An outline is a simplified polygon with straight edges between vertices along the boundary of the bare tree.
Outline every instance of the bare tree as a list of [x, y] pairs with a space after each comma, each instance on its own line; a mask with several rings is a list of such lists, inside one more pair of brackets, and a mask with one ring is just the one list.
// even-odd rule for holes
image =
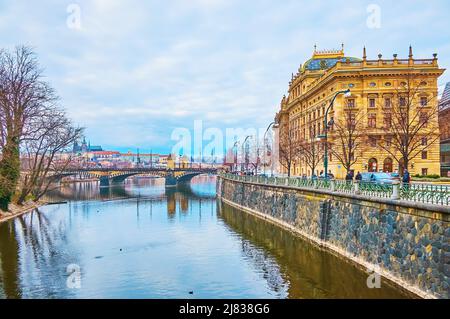
[[16, 189], [20, 174], [20, 144], [24, 137], [33, 134], [39, 128], [36, 124], [45, 109], [54, 105], [57, 99], [52, 88], [42, 79], [42, 72], [38, 65], [36, 57], [30, 48], [21, 46], [11, 52], [2, 50], [0, 54], [0, 144], [2, 155], [0, 163], [0, 209], [6, 209], [9, 202]]
[[26, 197], [31, 194], [36, 198], [40, 198], [48, 187], [45, 186], [46, 176], [50, 170], [55, 168], [57, 155], [67, 147], [80, 133], [80, 129], [73, 128], [65, 116], [64, 111], [57, 106], [58, 98], [52, 88], [43, 78], [43, 73], [38, 64], [36, 56], [30, 47], [20, 46], [11, 51], [0, 51], [0, 165], [0, 210], [7, 210], [8, 204], [17, 190], [21, 174], [20, 151], [25, 151], [29, 166], [29, 171], [24, 173], [23, 188], [19, 195], [19, 202], [23, 202]]
[[330, 132], [333, 142], [330, 146], [330, 152], [345, 169], [347, 173], [351, 171], [352, 166], [358, 161], [364, 145], [364, 133], [363, 129], [364, 113], [362, 109], [358, 109], [354, 107], [348, 106], [343, 110], [343, 114], [334, 122]]
[[299, 150], [301, 154], [303, 160], [310, 169], [313, 176], [317, 170], [316, 169], [324, 159], [324, 154], [323, 143], [319, 141], [312, 138], [309, 141], [304, 139], [299, 144]]
[[68, 167], [72, 159], [68, 149], [74, 142], [80, 138], [83, 129], [74, 127], [67, 118], [63, 110], [55, 108], [50, 112], [43, 114], [38, 124], [40, 128], [34, 134], [29, 136], [23, 141], [22, 148], [25, 156], [22, 160], [23, 164], [23, 173], [20, 193], [17, 201], [20, 205], [29, 197], [36, 201], [40, 199], [48, 191], [50, 186], [53, 181], [52, 176], [58, 175]]
[[256, 174], [258, 174], [258, 169], [259, 171], [261, 164], [262, 166], [261, 156], [263, 153], [263, 143], [257, 140], [253, 143], [250, 143], [249, 146], [248, 163], [250, 166], [252, 171]]
[[438, 112], [437, 93], [429, 95], [426, 80], [421, 74], [412, 74], [409, 76], [405, 77], [396, 90], [396, 94], [389, 99], [386, 99], [383, 106], [385, 115], [385, 128], [388, 133], [387, 137], [378, 142], [379, 146], [394, 158], [399, 164], [401, 168], [408, 169], [412, 160], [425, 151], [432, 145], [438, 141], [440, 137], [438, 123]]
[[282, 129], [284, 130], [280, 130], [279, 141], [279, 159], [280, 165], [286, 169], [289, 177], [291, 176], [291, 170], [295, 162], [298, 158], [302, 149], [300, 143], [295, 139], [291, 137], [287, 129]]

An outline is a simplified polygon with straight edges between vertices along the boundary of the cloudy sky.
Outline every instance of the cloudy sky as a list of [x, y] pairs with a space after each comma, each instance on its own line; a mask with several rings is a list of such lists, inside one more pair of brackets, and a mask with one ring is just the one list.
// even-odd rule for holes
[[[193, 128], [194, 120], [203, 120], [203, 127], [231, 128], [266, 127], [272, 120], [293, 72], [311, 56], [314, 44], [320, 49], [338, 48], [344, 42], [347, 55], [361, 57], [363, 45], [367, 47], [369, 58], [376, 58], [380, 52], [387, 58], [397, 52], [401, 58], [408, 56], [408, 45], [413, 45], [416, 58], [431, 58], [433, 53], [438, 53], [441, 67], [450, 68], [450, 4], [448, 0], [363, 1], [349, 0], [343, 1], [261, 0], [257, 1], [217, 0], [169, 0], [163, 1], [121, 0], [39, 0], [0, 0], [0, 47], [10, 48], [18, 44], [26, 44], [35, 48], [46, 75], [61, 97], [61, 102], [75, 122], [86, 128], [86, 135], [93, 144], [99, 144], [108, 149], [169, 151], [174, 143], [171, 139], [171, 132], [178, 127]], [[450, 79], [448, 71], [441, 79], [440, 86]]]

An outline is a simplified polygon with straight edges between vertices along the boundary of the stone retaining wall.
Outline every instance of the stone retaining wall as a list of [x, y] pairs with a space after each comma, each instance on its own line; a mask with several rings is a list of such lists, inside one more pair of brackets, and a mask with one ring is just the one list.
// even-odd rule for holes
[[450, 230], [449, 226], [450, 214], [441, 207], [438, 212], [432, 206], [428, 208], [403, 202], [396, 205], [390, 200], [382, 201], [356, 196], [337, 194], [325, 191], [317, 191], [288, 187], [272, 186], [232, 181], [220, 176], [217, 186], [218, 196], [231, 204], [258, 214], [293, 230], [322, 246], [326, 247], [362, 265], [372, 267], [385, 277], [424, 297], [449, 298], [450, 282]]

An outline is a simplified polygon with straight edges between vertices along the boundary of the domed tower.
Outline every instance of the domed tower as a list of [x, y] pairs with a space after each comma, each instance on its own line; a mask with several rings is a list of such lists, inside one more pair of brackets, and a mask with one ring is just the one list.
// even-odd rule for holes
[[87, 153], [89, 149], [88, 148], [88, 147], [85, 137], [83, 137], [83, 141], [81, 147], [81, 152], [83, 153]]

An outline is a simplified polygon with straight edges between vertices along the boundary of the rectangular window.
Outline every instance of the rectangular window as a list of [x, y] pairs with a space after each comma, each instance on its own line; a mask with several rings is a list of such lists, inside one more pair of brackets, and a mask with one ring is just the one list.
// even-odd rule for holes
[[422, 137], [422, 146], [427, 146], [428, 144], [428, 140], [425, 136], [423, 139]]
[[427, 151], [423, 151], [422, 154], [422, 159], [424, 160], [428, 159], [428, 152]]
[[428, 176], [428, 168], [422, 168], [422, 176]]
[[384, 126], [386, 129], [390, 129], [392, 124], [392, 117], [390, 113], [386, 113], [384, 119]]
[[386, 137], [384, 138], [385, 140], [386, 147], [390, 147], [392, 143], [392, 137]]
[[369, 145], [372, 147], [376, 147], [377, 145], [377, 139], [374, 137], [369, 137]]
[[428, 122], [428, 113], [424, 112], [421, 112], [419, 119], [420, 125], [421, 125], [425, 128], [427, 126]]
[[374, 108], [376, 107], [376, 100], [372, 98], [370, 99], [369, 100], [369, 107]]
[[420, 102], [421, 106], [424, 107], [428, 105], [428, 98], [426, 97], [421, 97]]
[[400, 97], [399, 99], [399, 103], [400, 107], [405, 107], [406, 105], [406, 98], [404, 97]]
[[390, 108], [391, 106], [391, 99], [390, 98], [386, 98], [385, 101], [385, 106], [386, 108]]
[[371, 128], [376, 128], [376, 114], [369, 114], [368, 117], [368, 127]]
[[355, 106], [355, 99], [348, 99], [347, 102], [347, 107], [354, 108]]
[[355, 114], [348, 114], [347, 125], [347, 129], [353, 131], [355, 130], [356, 126], [356, 118]]

